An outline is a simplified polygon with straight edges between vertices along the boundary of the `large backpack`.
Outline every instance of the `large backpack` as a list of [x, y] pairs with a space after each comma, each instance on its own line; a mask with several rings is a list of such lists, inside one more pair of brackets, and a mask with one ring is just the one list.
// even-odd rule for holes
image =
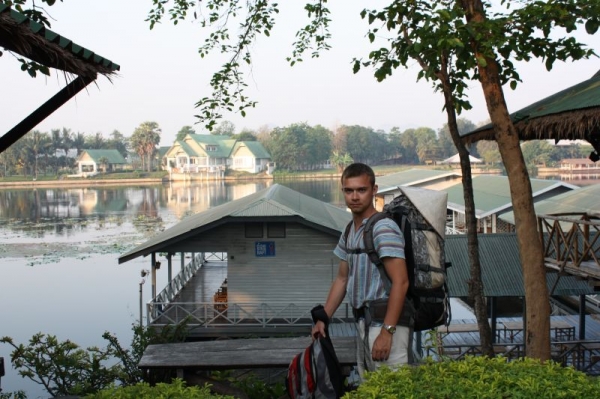
[[344, 386], [344, 379], [339, 362], [329, 335], [328, 329], [329, 319], [321, 304], [320, 305], [312, 309], [311, 313], [314, 322], [320, 320], [324, 322], [326, 336], [317, 338], [305, 349], [294, 357], [289, 366], [286, 381], [287, 393], [291, 399], [337, 399], [342, 397], [345, 391]]
[[[366, 253], [373, 264], [377, 266], [388, 293], [391, 283], [382, 262], [375, 249], [373, 238], [373, 228], [378, 221], [384, 218], [390, 218], [397, 223], [404, 236], [405, 242], [405, 257], [409, 279], [408, 297], [412, 302], [414, 309], [412, 317], [414, 331], [427, 330], [442, 325], [449, 325], [451, 318], [451, 313], [448, 289], [446, 278], [446, 268], [451, 266], [445, 262], [444, 244], [447, 202], [447, 193], [420, 188], [406, 187], [399, 187], [401, 193], [385, 206], [382, 212], [376, 213], [369, 218], [363, 231], [364, 249], [348, 250], [354, 253]], [[344, 235], [346, 242], [352, 225], [351, 221], [346, 228]]]

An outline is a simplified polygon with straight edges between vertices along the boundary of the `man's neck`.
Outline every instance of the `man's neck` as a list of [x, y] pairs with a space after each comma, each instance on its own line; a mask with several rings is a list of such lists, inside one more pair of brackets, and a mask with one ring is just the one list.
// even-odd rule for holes
[[361, 225], [363, 221], [363, 220], [367, 219], [377, 212], [376, 208], [371, 208], [367, 210], [366, 211], [359, 214], [353, 214], [353, 220], [355, 228], [356, 229], [358, 229]]

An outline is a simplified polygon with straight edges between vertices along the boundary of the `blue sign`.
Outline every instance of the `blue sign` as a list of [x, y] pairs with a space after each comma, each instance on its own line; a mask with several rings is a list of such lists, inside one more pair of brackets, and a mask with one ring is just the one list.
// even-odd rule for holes
[[255, 256], [258, 257], [274, 257], [275, 255], [275, 242], [269, 241], [265, 241], [261, 242], [255, 242]]

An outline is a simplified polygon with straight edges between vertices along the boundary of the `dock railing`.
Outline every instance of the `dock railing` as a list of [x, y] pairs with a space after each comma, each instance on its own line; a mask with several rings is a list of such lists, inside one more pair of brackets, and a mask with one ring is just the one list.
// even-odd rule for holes
[[[148, 303], [147, 314], [153, 314], [152, 325], [158, 327], [180, 323], [185, 320], [189, 327], [232, 327], [236, 326], [251, 327], [271, 327], [312, 326], [311, 309], [318, 303], [306, 301], [297, 301], [293, 303], [253, 303], [193, 302]], [[348, 304], [342, 304], [333, 317], [332, 322], [345, 322], [352, 319], [352, 313]]]
[[[600, 341], [562, 341], [560, 342], [551, 342], [551, 359], [563, 366], [569, 366], [574, 368], [587, 374], [596, 376], [600, 375]], [[472, 345], [464, 344], [462, 345], [443, 345], [442, 347], [430, 346], [424, 347], [425, 355], [435, 359], [443, 357], [459, 360], [469, 355], [478, 356], [482, 355], [481, 345]], [[496, 355], [500, 355], [510, 360], [518, 359], [525, 356], [525, 347], [523, 343], [503, 343], [493, 345], [494, 351]]]
[[192, 259], [165, 287], [156, 297], [150, 300], [147, 304], [147, 317], [148, 323], [152, 322], [154, 318], [158, 315], [159, 310], [164, 308], [167, 304], [171, 302], [204, 263], [204, 256], [201, 252], [192, 257]]
[[561, 213], [563, 214], [543, 215], [538, 215], [538, 230], [544, 245], [544, 254], [546, 266], [552, 269], [585, 278], [590, 278], [600, 280], [600, 217], [583, 213]]

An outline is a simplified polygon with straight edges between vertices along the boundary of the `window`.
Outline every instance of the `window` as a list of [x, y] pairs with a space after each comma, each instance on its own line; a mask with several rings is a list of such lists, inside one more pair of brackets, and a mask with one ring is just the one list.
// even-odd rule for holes
[[263, 223], [257, 222], [253, 223], [245, 223], [245, 237], [248, 238], [262, 238], [263, 236]]
[[206, 147], [206, 151], [208, 152], [212, 152], [217, 151], [217, 146], [215, 145], [207, 145]]
[[286, 237], [286, 233], [285, 224], [284, 222], [273, 222], [267, 224], [267, 236], [270, 238], [284, 238]]

